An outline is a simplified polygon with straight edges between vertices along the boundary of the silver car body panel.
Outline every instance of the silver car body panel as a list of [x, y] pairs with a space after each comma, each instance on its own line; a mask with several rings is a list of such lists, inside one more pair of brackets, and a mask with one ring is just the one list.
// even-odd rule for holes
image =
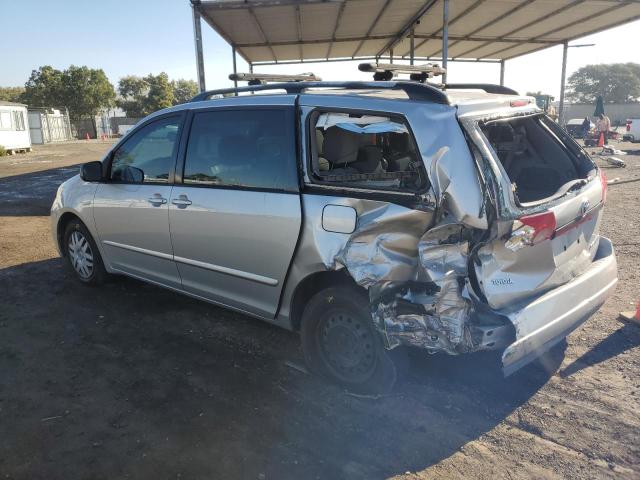
[[[300, 199], [298, 194], [263, 192], [218, 188], [205, 188], [176, 185], [169, 206], [169, 220], [171, 227], [171, 239], [176, 262], [184, 290], [215, 301], [247, 310], [259, 315], [273, 318], [276, 312], [285, 277], [294, 252], [301, 225]], [[183, 195], [193, 203], [185, 208], [174, 205], [172, 200]]]
[[[93, 205], [93, 213], [100, 242], [110, 267], [119, 271], [143, 277], [168, 286], [178, 287], [182, 284], [174, 260], [169, 228], [168, 202], [173, 187], [169, 185], [127, 184], [117, 184], [101, 183], [96, 190]], [[163, 199], [164, 203], [150, 203], [151, 198]]]

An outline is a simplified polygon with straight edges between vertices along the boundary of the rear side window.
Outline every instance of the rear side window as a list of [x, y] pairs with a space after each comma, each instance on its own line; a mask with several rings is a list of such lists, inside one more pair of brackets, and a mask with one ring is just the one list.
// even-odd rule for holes
[[290, 111], [275, 109], [220, 110], [195, 113], [188, 142], [183, 177], [184, 184], [239, 187], [293, 191], [297, 188], [297, 173], [293, 132], [293, 119]]
[[311, 118], [312, 176], [316, 182], [332, 185], [396, 191], [421, 191], [426, 185], [426, 174], [407, 124], [402, 118], [393, 116], [375, 115], [363, 113], [325, 112], [318, 112]]

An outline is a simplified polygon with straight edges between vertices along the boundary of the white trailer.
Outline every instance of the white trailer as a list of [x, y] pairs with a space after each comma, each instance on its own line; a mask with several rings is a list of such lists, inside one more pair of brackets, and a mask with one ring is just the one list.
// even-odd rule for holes
[[27, 105], [10, 102], [0, 101], [0, 145], [10, 154], [20, 151], [31, 151], [31, 141], [27, 113]]

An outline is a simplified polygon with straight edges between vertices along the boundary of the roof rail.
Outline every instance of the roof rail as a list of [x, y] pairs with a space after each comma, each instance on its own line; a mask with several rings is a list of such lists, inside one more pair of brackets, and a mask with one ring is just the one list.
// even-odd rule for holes
[[444, 92], [434, 86], [408, 81], [375, 81], [371, 82], [353, 81], [329, 81], [321, 82], [306, 81], [302, 82], [290, 82], [254, 85], [242, 87], [212, 90], [203, 92], [192, 98], [191, 102], [208, 100], [215, 95], [224, 95], [262, 91], [283, 90], [288, 94], [300, 94], [311, 88], [326, 88], [352, 90], [400, 90], [405, 92], [409, 99], [442, 104], [449, 104], [448, 98]]
[[459, 83], [451, 84], [447, 83], [447, 84], [443, 86], [444, 90], [463, 89], [470, 89], [483, 90], [487, 93], [495, 94], [518, 95], [520, 94], [518, 92], [510, 88], [496, 84], [467, 83]]

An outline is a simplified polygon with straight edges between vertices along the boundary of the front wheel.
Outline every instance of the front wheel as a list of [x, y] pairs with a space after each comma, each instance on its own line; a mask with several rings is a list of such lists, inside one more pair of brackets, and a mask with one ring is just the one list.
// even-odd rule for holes
[[104, 282], [108, 274], [106, 271], [96, 244], [86, 227], [78, 220], [72, 220], [67, 226], [65, 230], [64, 241], [65, 254], [68, 264], [78, 280], [87, 285], [98, 285]]
[[345, 387], [349, 390], [360, 393], [386, 393], [392, 389], [397, 379], [397, 369], [390, 353], [383, 346], [381, 338], [374, 328], [370, 313], [369, 302], [365, 292], [351, 286], [330, 287], [317, 293], [309, 302], [303, 313], [301, 332], [303, 353], [307, 364], [311, 370]]

